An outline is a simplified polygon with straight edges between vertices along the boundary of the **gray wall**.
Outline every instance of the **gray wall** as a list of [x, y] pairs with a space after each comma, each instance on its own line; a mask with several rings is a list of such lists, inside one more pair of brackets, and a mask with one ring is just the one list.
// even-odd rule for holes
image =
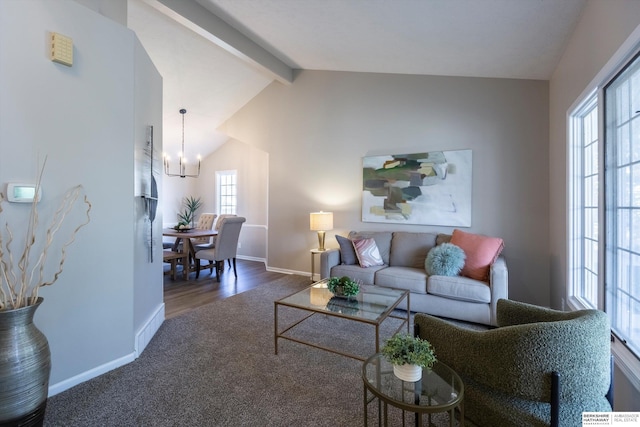
[[[134, 145], [134, 232], [130, 239], [130, 243], [134, 248], [134, 330], [137, 334], [136, 343], [136, 353], [142, 351], [164, 319], [163, 286], [161, 231], [163, 219], [161, 208], [157, 207], [156, 218], [151, 224], [144, 196], [151, 196], [150, 181], [151, 166], [158, 186], [158, 195], [162, 194], [163, 187], [162, 164], [162, 78], [137, 38], [133, 37], [134, 57], [133, 70], [134, 74], [134, 109], [133, 113]], [[147, 125], [153, 125], [153, 163], [150, 157], [150, 147], [147, 143]], [[148, 245], [153, 240], [153, 246]]]
[[195, 193], [202, 198], [203, 206], [197, 213], [210, 212], [219, 213], [216, 209], [216, 182], [215, 177], [217, 171], [235, 170], [237, 172], [238, 194], [237, 215], [246, 217], [246, 221], [243, 225], [239, 239], [240, 247], [238, 251], [238, 258], [266, 261], [267, 255], [267, 235], [269, 188], [268, 190], [269, 174], [269, 157], [268, 153], [244, 143], [232, 139], [203, 160], [201, 176], [194, 183]]
[[[551, 282], [552, 286], [551, 302], [554, 307], [559, 308], [567, 294], [566, 284], [567, 276], [567, 203], [568, 191], [566, 183], [568, 174], [567, 163], [567, 114], [571, 106], [585, 90], [591, 89], [590, 84], [638, 25], [640, 21], [640, 2], [628, 0], [603, 1], [593, 0], [588, 2], [578, 25], [550, 82], [550, 170], [550, 209], [549, 214], [551, 230], [550, 235]], [[628, 382], [626, 375], [617, 367], [615, 375], [615, 410], [640, 411], [640, 391]], [[640, 372], [636, 372], [636, 377], [640, 376]]]
[[[267, 243], [269, 162], [268, 153], [236, 140], [231, 139], [217, 150], [202, 160], [200, 177], [195, 178], [163, 177], [162, 205], [164, 210], [164, 222], [167, 227], [175, 225], [177, 221], [177, 212], [181, 209], [182, 197], [187, 196], [199, 197], [203, 204], [196, 212], [196, 217], [203, 213], [208, 212], [219, 214], [216, 204], [216, 172], [233, 170], [237, 172], [238, 192], [237, 215], [246, 217], [239, 238], [238, 258], [267, 262]], [[165, 238], [167, 242], [172, 238]]]
[[221, 129], [234, 138], [269, 153], [268, 267], [277, 270], [310, 271], [309, 249], [317, 246], [316, 233], [309, 231], [309, 212], [325, 210], [334, 212], [334, 231], [327, 233], [327, 246], [337, 246], [333, 236], [350, 230], [379, 229], [434, 231], [452, 231], [444, 227], [391, 225], [361, 222], [360, 206], [362, 157], [370, 154], [419, 152], [437, 150], [473, 149], [472, 227], [466, 230], [503, 238], [510, 277], [510, 296], [514, 299], [542, 305], [549, 305], [548, 222], [548, 83], [541, 81], [309, 71], [301, 71], [291, 86], [273, 83], [223, 125]]
[[[137, 42], [132, 31], [72, 1], [33, 0], [28, 2], [0, 1], [0, 184], [15, 181], [34, 182], [37, 170], [37, 159], [49, 156], [44, 178], [41, 221], [56, 207], [63, 192], [75, 184], [82, 184], [93, 206], [91, 223], [81, 231], [68, 251], [63, 273], [55, 284], [40, 291], [45, 300], [35, 316], [36, 324], [48, 338], [52, 353], [51, 392], [55, 393], [134, 359], [153, 334], [148, 328], [150, 318], [159, 313], [159, 320], [152, 326], [157, 327], [164, 317], [162, 298], [162, 263], [158, 262], [153, 266], [136, 264], [134, 260], [145, 248], [146, 242], [135, 238], [143, 221], [137, 210], [135, 158], [136, 143], [145, 144], [139, 137], [147, 123], [162, 124], [159, 108], [141, 112], [147, 105], [159, 102], [162, 84], [152, 65]], [[48, 51], [49, 31], [55, 31], [74, 38], [74, 66], [70, 68], [50, 61]], [[3, 220], [17, 227], [24, 222], [26, 205], [4, 204]], [[76, 224], [82, 220], [81, 212], [67, 216], [67, 224]], [[134, 281], [141, 275], [151, 274], [142, 284]], [[145, 79], [137, 78], [136, 72], [144, 73]]]

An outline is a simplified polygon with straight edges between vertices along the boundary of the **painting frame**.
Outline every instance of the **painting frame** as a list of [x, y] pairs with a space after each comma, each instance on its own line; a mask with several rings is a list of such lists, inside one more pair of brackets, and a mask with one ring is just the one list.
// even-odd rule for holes
[[461, 227], [471, 227], [472, 177], [472, 149], [447, 150], [405, 154], [389, 154], [365, 156], [362, 161], [362, 221], [387, 223]]

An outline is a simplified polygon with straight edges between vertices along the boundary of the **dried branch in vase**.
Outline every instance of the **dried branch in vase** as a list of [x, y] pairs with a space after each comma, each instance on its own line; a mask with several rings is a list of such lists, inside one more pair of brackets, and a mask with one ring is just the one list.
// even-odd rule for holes
[[[32, 203], [25, 238], [25, 242], [19, 260], [15, 263], [11, 245], [14, 241], [14, 234], [7, 221], [4, 226], [5, 238], [4, 233], [0, 229], [0, 310], [19, 308], [34, 304], [38, 297], [38, 292], [41, 287], [51, 285], [56, 282], [62, 272], [66, 257], [66, 250], [74, 241], [79, 230], [90, 222], [91, 202], [83, 195], [86, 219], [75, 228], [68, 239], [61, 245], [60, 256], [56, 270], [50, 278], [45, 278], [45, 270], [50, 249], [67, 216], [83, 193], [83, 187], [78, 185], [70, 189], [64, 194], [63, 199], [52, 217], [49, 225], [44, 233], [39, 233], [38, 226], [40, 220], [37, 206], [39, 190], [46, 162], [46, 158], [39, 173], [35, 190], [36, 195]], [[4, 194], [0, 193], [0, 215], [3, 211], [2, 205], [6, 199]], [[42, 247], [37, 247], [35, 243], [40, 243], [42, 238]]]

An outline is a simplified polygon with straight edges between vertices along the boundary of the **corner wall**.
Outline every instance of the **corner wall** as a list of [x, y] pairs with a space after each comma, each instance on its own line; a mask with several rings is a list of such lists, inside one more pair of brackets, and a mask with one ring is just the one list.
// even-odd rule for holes
[[208, 212], [219, 213], [216, 208], [216, 172], [234, 169], [237, 173], [238, 195], [238, 202], [237, 211], [238, 215], [246, 217], [247, 221], [243, 224], [239, 239], [238, 258], [260, 261], [266, 261], [267, 253], [268, 208], [269, 192], [269, 154], [263, 151], [243, 142], [231, 139], [210, 155], [203, 160], [201, 176], [195, 181], [196, 194], [202, 198], [203, 206], [197, 213]]
[[[37, 160], [49, 156], [44, 177], [41, 221], [56, 207], [63, 192], [76, 184], [82, 184], [93, 206], [89, 225], [82, 229], [68, 251], [63, 273], [53, 286], [42, 289], [40, 294], [45, 300], [35, 316], [35, 323], [49, 339], [52, 355], [50, 391], [54, 394], [130, 361], [135, 357], [136, 337], [144, 323], [162, 304], [162, 262], [148, 268], [159, 276], [158, 291], [146, 294], [136, 287], [134, 254], [141, 243], [135, 240], [135, 164], [134, 157], [137, 121], [153, 118], [161, 125], [161, 115], [136, 116], [137, 108], [145, 108], [142, 99], [148, 91], [158, 91], [158, 77], [149, 74], [146, 89], [141, 88], [135, 77], [136, 70], [135, 57], [144, 53], [137, 50], [133, 32], [83, 6], [68, 0], [33, 0], [28, 2], [0, 0], [0, 185], [16, 181], [33, 182], [38, 169]], [[74, 64], [71, 68], [51, 62], [48, 55], [49, 35], [52, 30], [73, 38], [74, 45]], [[4, 204], [3, 218], [17, 228], [24, 223], [26, 205]], [[77, 224], [83, 220], [82, 213], [74, 211], [67, 217], [66, 224]], [[144, 295], [150, 299], [139, 305], [135, 299]]]
[[444, 227], [361, 223], [362, 157], [369, 154], [418, 152], [437, 150], [473, 149], [472, 227], [466, 230], [504, 238], [506, 247], [504, 252], [509, 266], [511, 298], [541, 305], [549, 305], [548, 262], [548, 83], [541, 81], [310, 71], [301, 71], [289, 87], [274, 82], [238, 112], [220, 128], [230, 136], [269, 153], [268, 268], [304, 272], [310, 272], [309, 250], [317, 245], [316, 233], [309, 231], [309, 212], [322, 210], [334, 212], [334, 231], [327, 233], [327, 247], [337, 247], [333, 234], [343, 234], [351, 230], [452, 231]]

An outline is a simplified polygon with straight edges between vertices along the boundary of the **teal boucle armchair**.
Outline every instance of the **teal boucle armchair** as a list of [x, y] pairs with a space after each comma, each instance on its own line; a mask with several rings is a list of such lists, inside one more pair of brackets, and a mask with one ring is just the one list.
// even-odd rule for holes
[[465, 417], [477, 426], [547, 426], [551, 424], [552, 372], [559, 372], [560, 382], [558, 425], [563, 426], [582, 426], [582, 411], [612, 411], [611, 406], [606, 397], [611, 380], [610, 361], [610, 329], [607, 316], [602, 311], [590, 310], [563, 312], [503, 299], [497, 302], [497, 328], [484, 331], [471, 330], [425, 314], [417, 313], [415, 319], [416, 334], [433, 345], [438, 359], [452, 368], [461, 376], [465, 385]]

